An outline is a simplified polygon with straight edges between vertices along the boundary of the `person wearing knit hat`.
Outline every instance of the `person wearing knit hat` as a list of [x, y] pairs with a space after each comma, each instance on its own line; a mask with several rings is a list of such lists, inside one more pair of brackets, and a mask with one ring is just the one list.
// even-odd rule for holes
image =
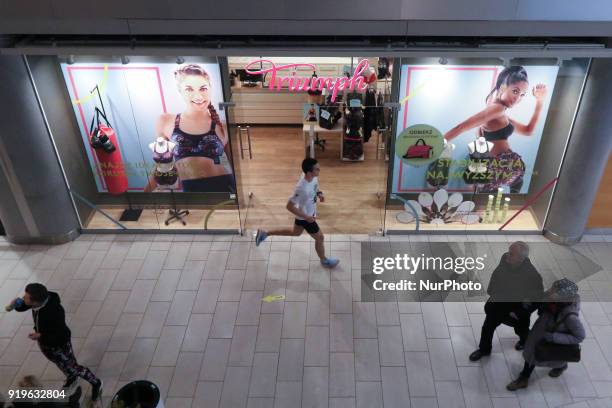
[[567, 361], [562, 360], [560, 355], [558, 361], [537, 361], [536, 349], [539, 343], [544, 342], [559, 345], [579, 345], [585, 338], [585, 329], [579, 317], [580, 303], [579, 289], [577, 284], [568, 279], [564, 278], [554, 282], [548, 290], [544, 292], [543, 302], [540, 313], [529, 334], [524, 348], [523, 355], [525, 361], [523, 369], [517, 379], [508, 384], [506, 388], [510, 391], [527, 388], [529, 378], [536, 366], [543, 366], [552, 368], [549, 372], [550, 377], [559, 377], [568, 367]]
[[563, 278], [554, 282], [551, 286], [551, 288], [544, 292], [544, 302], [573, 302], [577, 298], [579, 289], [577, 284], [567, 278]]

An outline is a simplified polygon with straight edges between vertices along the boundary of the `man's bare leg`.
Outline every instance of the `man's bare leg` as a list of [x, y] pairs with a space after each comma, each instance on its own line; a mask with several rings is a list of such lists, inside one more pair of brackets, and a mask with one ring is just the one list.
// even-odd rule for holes
[[311, 232], [311, 236], [315, 241], [315, 249], [320, 259], [322, 265], [329, 268], [332, 268], [338, 265], [339, 261], [338, 259], [326, 257], [325, 253], [324, 240], [324, 236], [321, 230], [317, 231], [319, 232], [312, 234]]
[[298, 236], [302, 234], [304, 230], [304, 227], [297, 225], [294, 224], [292, 228], [279, 229], [266, 231], [264, 230], [261, 230], [266, 232], [267, 236], [274, 236], [272, 235], [281, 236]]
[[272, 235], [281, 236], [298, 236], [302, 234], [304, 227], [298, 225], [294, 225], [292, 229], [288, 228], [284, 229], [279, 229], [267, 231], [262, 229], [257, 229], [256, 240], [256, 246], [259, 246], [267, 237]]
[[315, 249], [321, 261], [325, 260], [326, 258], [325, 253], [324, 240], [324, 236], [321, 230], [314, 234], [310, 234], [311, 236], [315, 241]]

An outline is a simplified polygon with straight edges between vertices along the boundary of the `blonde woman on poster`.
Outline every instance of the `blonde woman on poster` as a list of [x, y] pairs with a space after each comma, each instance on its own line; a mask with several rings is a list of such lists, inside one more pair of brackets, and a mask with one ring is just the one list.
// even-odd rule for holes
[[[209, 74], [198, 64], [185, 64], [175, 71], [175, 79], [178, 90], [185, 104], [183, 112], [176, 114], [162, 114], [157, 121], [155, 138], [162, 137], [175, 144], [172, 150], [183, 192], [235, 192], [235, 182], [232, 173], [228, 171], [221, 161], [224, 151], [229, 156], [225, 149], [228, 139], [221, 121], [210, 98], [211, 80]], [[154, 175], [149, 181], [144, 192], [153, 191], [158, 185], [164, 183]]]
[[534, 86], [531, 93], [536, 99], [536, 105], [530, 120], [527, 124], [520, 123], [508, 116], [507, 111], [520, 103], [529, 90], [529, 85], [527, 72], [523, 66], [511, 66], [501, 71], [497, 78], [495, 86], [486, 98], [486, 107], [481, 111], [468, 118], [451, 129], [443, 137], [448, 141], [471, 129], [478, 127], [479, 136], [483, 137], [489, 142], [494, 143], [491, 152], [494, 159], [489, 162], [489, 172], [492, 177], [481, 189], [482, 192], [496, 191], [498, 187], [509, 186], [511, 193], [517, 193], [521, 190], [525, 169], [525, 165], [520, 155], [512, 150], [508, 139], [514, 133], [526, 136], [532, 135], [540, 117], [547, 91], [546, 85], [538, 84]]

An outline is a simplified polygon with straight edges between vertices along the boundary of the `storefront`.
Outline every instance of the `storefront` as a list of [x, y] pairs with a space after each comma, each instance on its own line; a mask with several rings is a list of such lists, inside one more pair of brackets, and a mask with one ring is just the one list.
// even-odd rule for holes
[[328, 199], [319, 208], [319, 217], [327, 232], [347, 234], [446, 233], [543, 233], [559, 182], [592, 59], [588, 58], [393, 57], [365, 57], [252, 56], [206, 57], [149, 57], [25, 56], [73, 204], [82, 232], [225, 232], [249, 234], [262, 225], [277, 225], [292, 221], [284, 206], [300, 174], [299, 165], [304, 156], [316, 157], [322, 166], [321, 187]]

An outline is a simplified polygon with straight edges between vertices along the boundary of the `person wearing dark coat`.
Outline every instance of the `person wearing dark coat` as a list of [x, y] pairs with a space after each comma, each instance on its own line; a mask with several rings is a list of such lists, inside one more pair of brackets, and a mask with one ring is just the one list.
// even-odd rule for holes
[[527, 387], [529, 378], [536, 366], [550, 367], [549, 376], [554, 378], [560, 376], [568, 367], [567, 361], [561, 359], [554, 361], [538, 361], [536, 354], [536, 346], [543, 340], [550, 343], [566, 345], [579, 345], [586, 336], [584, 327], [579, 317], [580, 307], [580, 298], [578, 294], [578, 286], [573, 282], [564, 278], [553, 283], [551, 287], [544, 295], [544, 301], [539, 311], [539, 316], [530, 332], [523, 352], [523, 356], [525, 361], [523, 369], [518, 378], [507, 385], [508, 391], [514, 391]]
[[520, 240], [510, 245], [509, 251], [502, 256], [499, 264], [493, 272], [486, 292], [490, 296], [484, 307], [486, 317], [482, 327], [479, 348], [468, 357], [472, 361], [477, 361], [483, 357], [490, 355], [491, 351], [494, 332], [499, 325], [503, 324], [513, 327], [519, 339], [514, 348], [522, 351], [529, 332], [530, 318], [532, 312], [537, 309], [537, 305], [543, 295], [543, 283], [542, 278], [528, 257], [529, 253], [529, 246]]
[[46, 287], [39, 283], [31, 283], [26, 286], [23, 298], [14, 299], [7, 308], [20, 312], [31, 310], [34, 322], [34, 332], [27, 336], [32, 340], [37, 341], [41, 352], [65, 374], [67, 378], [64, 388], [68, 394], [73, 393], [78, 385], [78, 377], [82, 378], [92, 385], [92, 401], [97, 401], [101, 395], [103, 383], [88, 368], [78, 364], [72, 348], [71, 339], [71, 333], [65, 322], [65, 312], [57, 293], [47, 291]]

